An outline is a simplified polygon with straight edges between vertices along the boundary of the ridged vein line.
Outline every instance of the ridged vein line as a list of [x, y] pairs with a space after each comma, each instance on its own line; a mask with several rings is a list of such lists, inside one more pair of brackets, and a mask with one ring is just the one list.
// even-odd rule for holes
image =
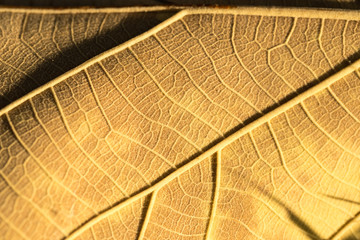
[[147, 209], [146, 215], [144, 221], [142, 225], [138, 239], [139, 240], [143, 240], [145, 235], [145, 233], [147, 229], [147, 227], [150, 221], [152, 211], [154, 208], [155, 203], [158, 190], [156, 190], [152, 193], [149, 205]]
[[267, 122], [276, 116], [302, 102], [303, 100], [312, 96], [316, 93], [323, 90], [341, 78], [360, 68], [360, 59], [332, 75], [320, 83], [310, 88], [304, 92], [298, 95], [282, 105], [278, 107], [242, 128], [230, 135], [226, 138], [207, 150], [191, 161], [176, 170], [158, 182], [148, 188], [137, 194], [132, 196], [124, 201], [103, 212], [73, 231], [66, 239], [74, 239], [78, 236], [86, 229], [116, 212], [122, 208], [164, 186], [174, 179], [198, 164], [204, 159], [209, 157], [218, 151], [222, 149], [239, 138], [253, 129]]
[[204, 239], [208, 240], [213, 239], [212, 237], [212, 233], [214, 226], [214, 221], [215, 219], [218, 202], [220, 189], [221, 173], [221, 151], [220, 149], [217, 153], [216, 151], [216, 174], [215, 187], [212, 205], [210, 218], [209, 221], [206, 234], [206, 238]]
[[97, 211], [93, 209], [81, 198], [73, 191], [56, 178], [48, 171], [43, 166], [39, 160], [27, 146], [23, 141], [17, 132], [15, 127], [13, 123], [12, 124], [11, 119], [8, 113], [5, 114], [5, 115], [9, 124], [10, 128], [14, 135], [18, 140], [21, 146], [29, 155], [34, 161], [36, 165], [38, 165], [41, 170], [45, 173], [46, 177], [57, 184], [62, 187], [75, 197], [82, 203], [94, 212], [97, 213]]

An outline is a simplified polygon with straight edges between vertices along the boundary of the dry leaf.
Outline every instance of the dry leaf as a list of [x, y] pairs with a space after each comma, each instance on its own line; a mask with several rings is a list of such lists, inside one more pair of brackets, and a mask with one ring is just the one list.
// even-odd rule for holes
[[168, 10], [163, 7], [154, 7], [152, 8], [123, 9], [101, 10], [94, 9], [84, 10], [79, 9], [69, 10], [26, 10], [2, 9], [0, 13], [0, 46], [0, 68], [2, 80], [0, 87], [0, 109], [31, 91], [83, 63], [87, 60], [128, 40], [148, 30], [174, 14], [175, 10]]
[[[351, 11], [299, 10], [292, 9], [241, 8], [237, 9], [202, 9], [184, 10], [147, 32], [98, 56], [21, 98], [1, 110], [0, 127], [0, 234], [6, 239], [246, 239], [288, 239], [359, 238], [360, 216], [360, 124], [360, 63], [358, 59], [360, 46], [360, 13]], [[27, 59], [17, 59], [27, 64]]]
[[346, 8], [359, 9], [360, 5], [359, 0], [255, 0], [184, 0], [60, 0], [15, 0], [0, 0], [0, 5], [19, 6], [63, 7], [87, 6], [106, 7], [142, 6], [156, 6], [165, 5], [192, 6], [196, 5], [201, 6], [205, 5], [238, 6], [265, 6], [310, 7], [335, 8]]

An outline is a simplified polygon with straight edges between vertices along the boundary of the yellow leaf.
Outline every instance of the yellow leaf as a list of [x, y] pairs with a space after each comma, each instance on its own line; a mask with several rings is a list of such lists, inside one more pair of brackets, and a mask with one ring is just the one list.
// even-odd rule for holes
[[[262, 8], [247, 8], [233, 9], [211, 8], [183, 10], [148, 31], [93, 58], [77, 67], [71, 65], [68, 72], [4, 107], [0, 113], [0, 230], [5, 239], [296, 239], [359, 238], [360, 192], [360, 59], [360, 14], [356, 11]], [[30, 68], [39, 61], [46, 62], [40, 50], [51, 46], [35, 39], [48, 31], [35, 33], [25, 40], [23, 29], [17, 32], [23, 45], [13, 47], [13, 52], [26, 47], [33, 55], [7, 58], [7, 65], [17, 66], [13, 74], [30, 74], [19, 62]], [[35, 20], [44, 17], [56, 18], [65, 13], [40, 14], [26, 9], [22, 28], [29, 19], [35, 19], [33, 24], [44, 25], [58, 22]], [[63, 38], [76, 39], [75, 28], [71, 27], [62, 33]], [[81, 10], [96, 22], [109, 10], [91, 14]], [[79, 47], [78, 53], [88, 54]]]

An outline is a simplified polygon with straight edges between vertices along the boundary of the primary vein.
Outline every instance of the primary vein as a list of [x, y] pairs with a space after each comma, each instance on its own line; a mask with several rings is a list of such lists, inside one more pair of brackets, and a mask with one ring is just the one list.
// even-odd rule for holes
[[78, 236], [85, 230], [114, 213], [137, 200], [144, 197], [153, 192], [160, 189], [171, 181], [201, 162], [203, 160], [209, 157], [218, 151], [222, 149], [250, 131], [267, 122], [273, 118], [300, 103], [307, 98], [325, 89], [338, 80], [360, 68], [360, 59], [359, 59], [348, 66], [337, 72], [318, 84], [312, 87], [264, 115], [235, 132], [210, 148], [204, 151], [198, 156], [173, 172], [169, 174], [169, 175], [153, 185], [137, 194], [132, 196], [127, 199], [108, 208], [103, 211], [84, 224], [80, 226], [67, 236], [66, 239], [74, 239]]

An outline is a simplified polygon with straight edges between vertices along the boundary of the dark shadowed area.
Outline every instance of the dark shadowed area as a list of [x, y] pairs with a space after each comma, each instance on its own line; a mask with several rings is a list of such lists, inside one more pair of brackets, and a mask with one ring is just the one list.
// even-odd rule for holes
[[261, 6], [282, 6], [305, 7], [314, 7], [337, 8], [348, 8], [355, 9], [360, 7], [360, 4], [358, 0], [255, 0], [224, 0], [220, 1], [212, 0], [62, 0], [19, 0], [15, 1], [9, 0], [1, 0], [0, 4], [14, 6], [27, 6], [50, 7], [67, 7], [84, 6], [107, 7], [141, 6], [170, 5], [201, 5], [246, 6], [250, 5]]
[[150, 29], [174, 14], [176, 11], [121, 13], [99, 13], [94, 14], [88, 13], [72, 14], [68, 13], [51, 15], [34, 13], [28, 15], [16, 12], [0, 12], [0, 25], [3, 36], [0, 40], [1, 47], [0, 52], [0, 108], [4, 107], [13, 101], [23, 96], [38, 87], [48, 82], [101, 53], [129, 40]]

